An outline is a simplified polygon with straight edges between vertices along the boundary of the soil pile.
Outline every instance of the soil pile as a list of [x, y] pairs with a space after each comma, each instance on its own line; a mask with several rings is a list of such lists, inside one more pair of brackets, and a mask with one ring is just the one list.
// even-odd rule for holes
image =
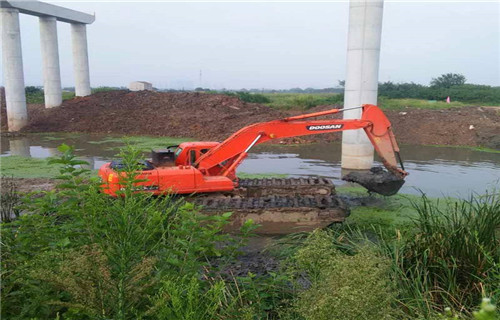
[[[43, 105], [28, 105], [30, 123], [24, 131], [33, 132], [76, 132], [133, 135], [147, 135], [195, 138], [201, 140], [212, 140], [221, 141], [244, 126], [258, 122], [273, 120], [302, 113], [298, 111], [281, 112], [263, 105], [242, 102], [237, 98], [224, 95], [201, 93], [166, 93], [147, 91], [131, 92], [126, 90], [95, 93], [90, 96], [64, 101], [62, 108], [45, 109]], [[401, 111], [385, 111], [392, 124], [398, 142], [405, 144], [436, 145], [456, 145], [483, 146], [500, 150], [500, 111], [494, 108], [484, 107], [465, 107], [436, 110], [407, 108]], [[323, 142], [337, 141], [341, 140], [341, 133], [292, 138], [275, 142], [286, 143]], [[2, 131], [7, 131], [6, 124], [5, 106], [3, 102], [1, 108]], [[312, 108], [308, 112], [324, 111], [333, 107], [329, 105]], [[343, 116], [339, 114], [332, 117], [337, 118]]]
[[[397, 141], [404, 144], [431, 145], [483, 146], [495, 149], [500, 149], [500, 111], [494, 108], [486, 107], [472, 107], [466, 107], [435, 110], [407, 108], [401, 111], [388, 110], [384, 112], [391, 122]], [[341, 135], [336, 134], [334, 135], [317, 135], [310, 138], [316, 141], [340, 141]], [[316, 112], [331, 109], [331, 106], [318, 106], [308, 112]]]
[[36, 132], [80, 132], [137, 135], [149, 135], [183, 137], [211, 140], [223, 140], [231, 134], [244, 126], [257, 122], [273, 120], [284, 116], [280, 112], [265, 106], [242, 102], [238, 98], [222, 95], [199, 93], [166, 93], [147, 91], [130, 92], [126, 90], [95, 93], [90, 96], [71, 99], [64, 102], [61, 108], [46, 109], [41, 105], [29, 105], [29, 112], [30, 122], [25, 131]]

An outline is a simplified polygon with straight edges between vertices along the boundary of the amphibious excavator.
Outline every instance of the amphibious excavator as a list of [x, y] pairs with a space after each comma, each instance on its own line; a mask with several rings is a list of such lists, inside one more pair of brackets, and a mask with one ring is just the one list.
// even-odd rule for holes
[[[395, 180], [402, 181], [407, 174], [400, 158], [398, 146], [391, 128], [391, 123], [380, 109], [374, 105], [362, 105], [362, 119], [310, 119], [339, 113], [348, 109], [337, 109], [289, 117], [282, 119], [250, 125], [241, 129], [222, 142], [187, 142], [164, 149], [152, 151], [152, 159], [140, 164], [144, 166], [137, 176], [138, 181], [135, 186], [138, 192], [146, 192], [158, 195], [167, 194], [184, 195], [185, 199], [199, 205], [205, 214], [216, 214], [233, 211], [232, 220], [228, 230], [235, 230], [249, 218], [262, 226], [257, 231], [267, 234], [277, 234], [298, 231], [308, 231], [318, 227], [323, 227], [335, 222], [342, 222], [349, 213], [347, 206], [335, 193], [335, 187], [329, 179], [315, 177], [311, 178], [265, 179], [238, 179], [236, 169], [247, 156], [252, 147], [270, 140], [309, 135], [336, 132], [347, 130], [364, 129], [384, 166]], [[103, 192], [113, 196], [118, 196], [122, 187], [120, 184], [123, 164], [118, 161], [113, 161], [102, 166], [98, 172], [103, 182], [102, 186]], [[396, 193], [402, 183], [397, 183], [396, 189], [390, 193]]]

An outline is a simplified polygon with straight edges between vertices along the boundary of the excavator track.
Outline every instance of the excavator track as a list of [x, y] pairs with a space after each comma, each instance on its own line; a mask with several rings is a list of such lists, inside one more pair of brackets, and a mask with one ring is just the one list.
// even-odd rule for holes
[[187, 200], [201, 207], [201, 211], [205, 214], [210, 215], [232, 212], [230, 224], [225, 227], [227, 232], [237, 232], [244, 222], [251, 219], [257, 224], [261, 226], [255, 231], [260, 234], [286, 234], [296, 232], [312, 231], [317, 228], [322, 228], [336, 222], [342, 222], [349, 214], [349, 210], [346, 204], [335, 195], [335, 189], [333, 184], [330, 180], [322, 178], [293, 178], [289, 179], [240, 179], [238, 188], [231, 194], [208, 194], [191, 197]]
[[276, 178], [254, 179], [239, 179], [238, 188], [235, 189], [234, 194], [250, 197], [258, 197], [272, 195], [326, 195], [335, 194], [335, 188], [333, 183], [329, 179], [317, 177], [312, 177], [308, 178]]

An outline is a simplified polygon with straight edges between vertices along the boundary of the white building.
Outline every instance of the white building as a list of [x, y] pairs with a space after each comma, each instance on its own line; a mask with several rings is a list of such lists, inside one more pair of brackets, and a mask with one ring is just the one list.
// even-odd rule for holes
[[151, 91], [153, 90], [153, 86], [152, 83], [147, 82], [143, 81], [134, 81], [136, 82], [131, 82], [129, 85], [129, 90], [134, 91], [151, 90]]

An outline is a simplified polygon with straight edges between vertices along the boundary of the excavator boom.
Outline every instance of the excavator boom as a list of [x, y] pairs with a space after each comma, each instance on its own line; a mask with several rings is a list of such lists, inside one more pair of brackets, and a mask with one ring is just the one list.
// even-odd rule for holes
[[362, 105], [363, 113], [361, 119], [333, 119], [311, 120], [313, 118], [342, 112], [343, 108], [285, 118], [284, 119], [254, 124], [243, 128], [199, 158], [194, 165], [199, 170], [210, 175], [219, 175], [235, 177], [235, 170], [246, 156], [252, 146], [274, 139], [279, 139], [316, 134], [336, 132], [348, 130], [364, 129], [369, 139], [373, 145], [382, 162], [387, 169], [399, 178], [404, 178], [407, 174], [402, 167], [398, 169], [399, 149], [391, 129], [390, 122], [381, 110], [375, 105]]

